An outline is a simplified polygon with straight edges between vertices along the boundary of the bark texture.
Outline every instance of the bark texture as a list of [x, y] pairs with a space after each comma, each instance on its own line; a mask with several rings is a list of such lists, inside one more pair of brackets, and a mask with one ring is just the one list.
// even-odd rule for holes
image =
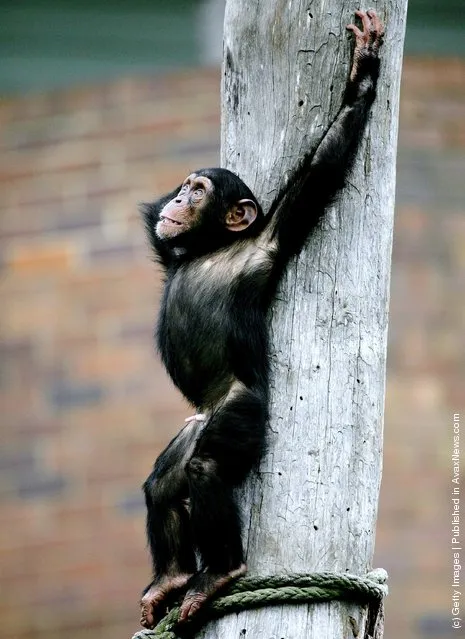
[[[394, 201], [399, 92], [407, 0], [370, 2], [368, 6], [345, 0], [228, 0], [226, 11], [224, 45], [222, 136], [222, 165], [238, 173], [256, 194], [266, 210], [279, 183], [284, 180], [306, 146], [314, 147], [338, 112], [351, 62], [352, 38], [344, 27], [355, 19], [354, 10], [375, 8], [386, 27], [377, 97], [353, 172], [337, 204], [328, 210], [320, 228], [312, 236], [305, 251], [290, 264], [280, 289], [271, 320], [273, 368], [269, 449], [257, 474], [250, 478], [240, 495], [244, 508], [244, 533], [249, 572], [260, 575], [331, 570], [364, 574], [371, 568], [382, 461], [382, 440], [389, 287]], [[207, 639], [294, 639], [366, 637], [368, 611], [354, 604], [338, 603], [278, 607], [240, 613], [211, 624], [199, 635]]]

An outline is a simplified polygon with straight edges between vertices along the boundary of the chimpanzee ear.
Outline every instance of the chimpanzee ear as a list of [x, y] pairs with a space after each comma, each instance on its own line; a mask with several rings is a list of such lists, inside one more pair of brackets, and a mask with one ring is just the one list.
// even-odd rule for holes
[[244, 230], [254, 222], [257, 216], [257, 206], [251, 199], [242, 199], [235, 204], [227, 213], [225, 219], [225, 223], [228, 230], [235, 231], [240, 231]]

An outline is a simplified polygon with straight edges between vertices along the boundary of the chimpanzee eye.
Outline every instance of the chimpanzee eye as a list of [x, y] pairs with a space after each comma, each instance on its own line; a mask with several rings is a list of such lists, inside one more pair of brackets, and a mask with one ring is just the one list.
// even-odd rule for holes
[[204, 189], [199, 187], [195, 189], [194, 194], [195, 196], [199, 197], [203, 195], [204, 191]]

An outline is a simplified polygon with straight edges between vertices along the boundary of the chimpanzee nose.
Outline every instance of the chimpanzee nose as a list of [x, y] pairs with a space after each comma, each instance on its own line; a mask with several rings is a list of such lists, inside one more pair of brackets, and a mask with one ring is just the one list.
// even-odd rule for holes
[[182, 199], [179, 197], [178, 196], [175, 200], [175, 203], [179, 204], [182, 203]]

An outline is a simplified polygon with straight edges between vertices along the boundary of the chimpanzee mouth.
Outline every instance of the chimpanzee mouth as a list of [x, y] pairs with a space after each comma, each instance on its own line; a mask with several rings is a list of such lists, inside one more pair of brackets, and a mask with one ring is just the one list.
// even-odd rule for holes
[[165, 216], [160, 216], [160, 221], [164, 223], [169, 225], [173, 225], [182, 226], [182, 223]]

